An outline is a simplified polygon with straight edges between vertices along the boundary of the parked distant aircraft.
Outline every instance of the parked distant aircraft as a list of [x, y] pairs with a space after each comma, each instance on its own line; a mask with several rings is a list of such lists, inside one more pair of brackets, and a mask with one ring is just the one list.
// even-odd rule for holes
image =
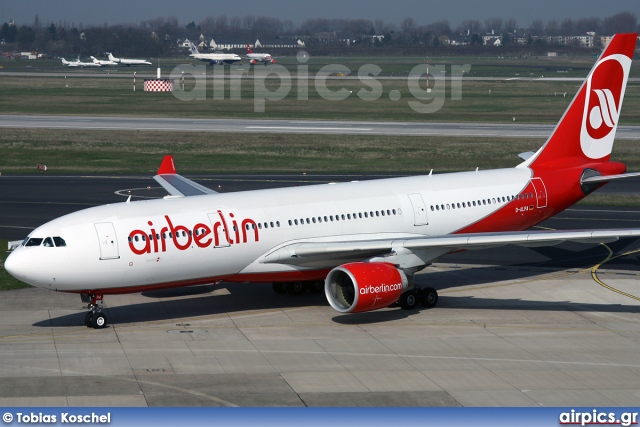
[[152, 63], [148, 61], [140, 59], [132, 59], [118, 58], [114, 57], [111, 53], [108, 53], [108, 57], [110, 61], [114, 62], [119, 65], [131, 66], [132, 65], [152, 65]]
[[100, 60], [94, 57], [95, 56], [90, 56], [94, 64], [98, 64], [100, 66], [113, 66], [118, 65], [118, 63], [114, 61], [110, 60]]
[[273, 282], [274, 292], [324, 291], [331, 306], [342, 314], [376, 310], [398, 302], [403, 309], [435, 306], [439, 297], [434, 287], [417, 288], [413, 275], [448, 252], [470, 249], [478, 250], [512, 244], [526, 247], [551, 246], [565, 241], [603, 243], [623, 237], [640, 237], [640, 229], [607, 229], [529, 231], [531, 227], [563, 211], [609, 181], [640, 175], [626, 172], [626, 166], [610, 158], [638, 34], [615, 35], [586, 78], [546, 143], [535, 153], [522, 153], [523, 162], [513, 168], [373, 180], [369, 181], [240, 192], [220, 194], [177, 174], [172, 155], [165, 156], [155, 178], [171, 195], [161, 199], [119, 203], [85, 209], [56, 219], [35, 229], [5, 261], [4, 268], [17, 279], [48, 290], [79, 293], [90, 311], [85, 315], [85, 325], [103, 329], [108, 321], [100, 306], [104, 295], [125, 293], [220, 282]]
[[259, 62], [264, 62], [264, 65], [273, 64], [277, 62], [270, 54], [264, 53], [254, 53], [251, 48], [250, 44], [247, 44], [247, 57], [250, 61], [250, 63], [255, 65]]
[[189, 57], [203, 61], [208, 62], [212, 65], [219, 64], [232, 64], [241, 61], [241, 57], [236, 54], [230, 53], [217, 52], [211, 53], [200, 53], [194, 44], [190, 42], [190, 49], [191, 53]]
[[67, 61], [63, 58], [61, 58], [63, 66], [74, 67], [100, 67], [100, 65], [93, 62], [81, 62], [78, 58], [74, 61]]
[[82, 63], [77, 59], [74, 61], [68, 61], [64, 58], [61, 58], [61, 59], [63, 66], [72, 67], [79, 67], [83, 66], [81, 65]]

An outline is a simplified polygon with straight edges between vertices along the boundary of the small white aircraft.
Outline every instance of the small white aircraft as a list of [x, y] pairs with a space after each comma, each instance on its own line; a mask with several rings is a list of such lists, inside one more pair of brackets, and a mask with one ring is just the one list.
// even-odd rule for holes
[[77, 59], [74, 61], [68, 61], [64, 58], [61, 58], [61, 59], [63, 66], [72, 67], [79, 67], [83, 66], [81, 65], [82, 63]]
[[236, 54], [230, 53], [219, 52], [209, 53], [200, 53], [194, 44], [190, 42], [190, 49], [191, 53], [189, 57], [203, 61], [208, 62], [212, 65], [221, 64], [232, 64], [241, 61], [241, 57]]
[[93, 62], [81, 62], [78, 58], [74, 61], [67, 61], [63, 58], [61, 58], [63, 66], [74, 67], [99, 67], [101, 66]]
[[250, 63], [254, 65], [260, 62], [264, 62], [264, 65], [273, 64], [277, 62], [270, 54], [266, 53], [255, 53], [253, 52], [250, 44], [247, 44], [247, 57], [250, 61]]
[[152, 63], [148, 61], [140, 59], [133, 59], [117, 58], [112, 55], [112, 53], [108, 53], [108, 57], [110, 61], [114, 62], [119, 65], [131, 66], [134, 65], [152, 65]]
[[118, 63], [114, 61], [110, 60], [100, 60], [94, 57], [95, 56], [90, 56], [90, 57], [95, 65], [96, 64], [100, 66], [114, 66], [118, 65]]
[[219, 194], [176, 173], [173, 156], [165, 156], [155, 178], [171, 195], [161, 199], [118, 203], [82, 210], [56, 219], [35, 229], [5, 261], [5, 269], [18, 280], [48, 290], [78, 293], [88, 305], [84, 324], [98, 329], [107, 326], [107, 318], [101, 307], [104, 295], [222, 282], [272, 282], [275, 292], [324, 291], [331, 306], [342, 314], [381, 309], [398, 301], [403, 309], [435, 306], [439, 296], [433, 287], [417, 288], [412, 276], [446, 253], [463, 249], [482, 249], [506, 245], [535, 246], [555, 245], [565, 241], [604, 243], [623, 237], [640, 237], [640, 229], [529, 231], [531, 227], [559, 213], [609, 181], [640, 175], [626, 172], [625, 164], [609, 160], [638, 34], [616, 34], [597, 61], [548, 140], [537, 152], [520, 154], [525, 161], [513, 168], [406, 177], [357, 182]]

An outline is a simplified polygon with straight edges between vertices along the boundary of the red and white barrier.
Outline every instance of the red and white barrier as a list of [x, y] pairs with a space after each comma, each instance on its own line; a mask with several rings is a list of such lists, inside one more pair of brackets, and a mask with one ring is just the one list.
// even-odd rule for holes
[[144, 91], [149, 92], [169, 92], [173, 91], [174, 83], [172, 79], [144, 79]]

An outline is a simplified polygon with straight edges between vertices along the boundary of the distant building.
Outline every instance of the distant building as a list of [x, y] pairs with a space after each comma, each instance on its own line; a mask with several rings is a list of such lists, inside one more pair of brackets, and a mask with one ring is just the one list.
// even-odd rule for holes
[[594, 47], [594, 35], [584, 34], [586, 35], [574, 36], [550, 36], [546, 37], [546, 41], [550, 44], [563, 45], [573, 46], [588, 47]]
[[488, 35], [482, 37], [483, 41], [483, 45], [490, 46], [495, 46], [497, 47], [502, 45], [502, 36], [498, 36]]
[[470, 36], [466, 34], [459, 34], [457, 35], [451, 35], [449, 39], [449, 44], [453, 46], [466, 46], [470, 44]]
[[314, 36], [315, 39], [322, 42], [329, 43], [334, 43], [338, 41], [338, 37], [336, 32], [335, 31], [333, 32], [324, 32], [316, 33]]
[[367, 41], [376, 42], [374, 41], [382, 42], [384, 39], [384, 35], [363, 35], [362, 38], [363, 41]]
[[600, 39], [600, 43], [603, 48], [606, 48], [612, 40], [613, 36], [601, 36]]

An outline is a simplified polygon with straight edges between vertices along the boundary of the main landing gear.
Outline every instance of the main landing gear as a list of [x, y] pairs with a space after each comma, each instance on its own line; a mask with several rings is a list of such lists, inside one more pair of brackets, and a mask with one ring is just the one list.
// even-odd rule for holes
[[81, 298], [82, 302], [87, 303], [87, 307], [90, 311], [86, 313], [85, 318], [85, 324], [87, 327], [91, 327], [95, 329], [101, 329], [106, 327], [108, 323], [107, 318], [105, 314], [101, 312], [102, 308], [103, 295], [91, 294], [81, 294]]
[[431, 308], [436, 306], [438, 299], [438, 293], [434, 288], [428, 287], [426, 288], [415, 288], [404, 293], [399, 297], [398, 303], [403, 310], [411, 310], [416, 308], [419, 302], [424, 308]]
[[288, 293], [292, 295], [298, 295], [302, 294], [307, 291], [313, 294], [321, 293], [324, 288], [324, 281], [320, 280], [314, 281], [307, 281], [285, 282], [274, 282], [272, 285], [274, 292], [278, 294], [283, 294]]

